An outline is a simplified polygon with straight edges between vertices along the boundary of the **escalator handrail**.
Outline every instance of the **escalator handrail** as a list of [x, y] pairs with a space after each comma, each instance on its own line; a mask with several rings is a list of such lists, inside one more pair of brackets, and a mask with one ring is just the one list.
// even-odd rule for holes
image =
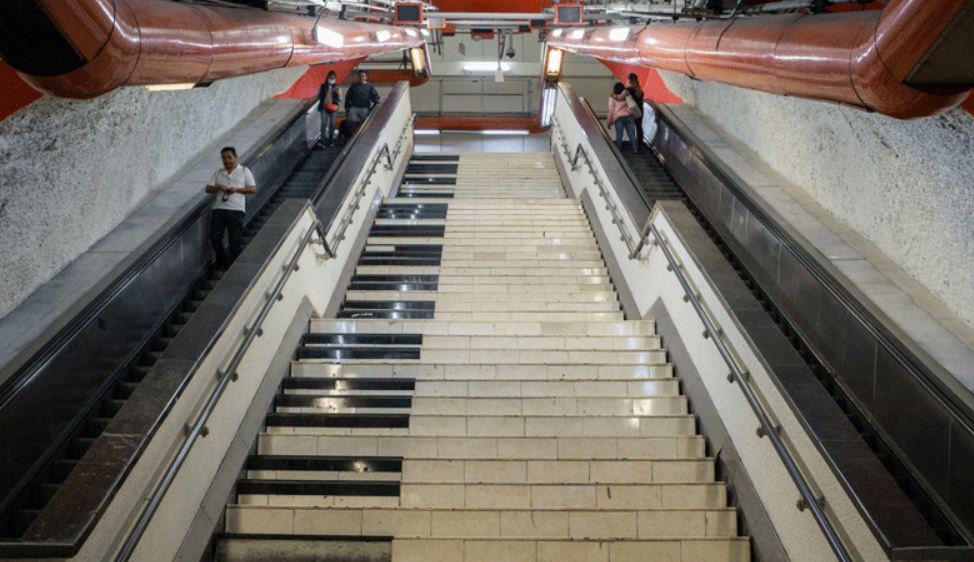
[[852, 558], [838, 533], [822, 509], [824, 501], [816, 496], [795, 459], [781, 437], [781, 426], [773, 421], [751, 384], [749, 371], [741, 367], [735, 358], [735, 354], [724, 340], [723, 331], [705, 308], [699, 293], [692, 285], [681, 264], [674, 255], [669, 242], [659, 231], [651, 221], [649, 231], [655, 239], [667, 261], [669, 270], [675, 274], [688, 301], [693, 307], [705, 328], [704, 336], [713, 342], [730, 373], [728, 382], [736, 383], [760, 425], [759, 436], [768, 438], [788, 474], [798, 490], [801, 498], [797, 508], [801, 510], [808, 508], [833, 552], [841, 562], [853, 562]]

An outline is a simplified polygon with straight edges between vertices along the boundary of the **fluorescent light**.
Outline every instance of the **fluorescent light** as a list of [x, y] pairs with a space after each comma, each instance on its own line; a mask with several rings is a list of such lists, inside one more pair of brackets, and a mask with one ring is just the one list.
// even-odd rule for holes
[[376, 39], [380, 42], [385, 42], [389, 40], [391, 36], [390, 32], [386, 30], [380, 30], [375, 33]]
[[166, 91], [187, 90], [195, 87], [196, 83], [177, 83], [175, 84], [164, 84], [146, 85], [145, 88], [149, 92]]
[[549, 49], [545, 72], [548, 77], [556, 77], [560, 76], [562, 70], [563, 56], [563, 51], [559, 49]]
[[410, 28], [406, 28], [405, 27], [404, 32], [411, 37], [417, 37], [418, 35], [416, 31], [416, 30]]
[[436, 129], [414, 129], [413, 132], [415, 136], [435, 136], [440, 135], [440, 130]]
[[430, 36], [430, 32], [426, 29], [420, 29], [420, 33], [425, 37], [429, 37]]
[[631, 30], [627, 27], [618, 27], [610, 30], [609, 35], [609, 39], [612, 41], [625, 41], [629, 36]]
[[332, 48], [341, 48], [344, 44], [344, 36], [341, 34], [319, 24], [316, 28], [316, 39], [319, 43]]
[[531, 133], [527, 130], [520, 130], [490, 129], [486, 129], [480, 132], [485, 135], [528, 135]]
[[571, 39], [577, 40], [583, 38], [585, 34], [585, 29], [579, 28], [581, 29], [578, 29], [572, 30], [568, 37]]
[[509, 72], [512, 68], [511, 64], [507, 62], [487, 61], [475, 61], [473, 62], [468, 62], [464, 64], [463, 69], [470, 72], [494, 72], [498, 70], [498, 64], [500, 71]]
[[551, 35], [554, 37], [561, 37], [564, 31], [564, 29], [561, 28], [554, 30]]
[[427, 73], [426, 62], [426, 52], [424, 47], [415, 47], [409, 49], [409, 56], [415, 73], [421, 75]]

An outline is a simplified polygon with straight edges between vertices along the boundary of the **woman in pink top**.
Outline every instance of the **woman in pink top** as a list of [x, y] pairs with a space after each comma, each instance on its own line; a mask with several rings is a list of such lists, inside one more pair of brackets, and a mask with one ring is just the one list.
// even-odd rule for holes
[[616, 82], [613, 89], [613, 95], [609, 97], [608, 106], [608, 126], [611, 128], [614, 124], [616, 133], [616, 144], [620, 151], [622, 150], [623, 129], [626, 132], [635, 153], [637, 149], [635, 120], [628, 106], [626, 99], [629, 95], [625, 88], [621, 82]]

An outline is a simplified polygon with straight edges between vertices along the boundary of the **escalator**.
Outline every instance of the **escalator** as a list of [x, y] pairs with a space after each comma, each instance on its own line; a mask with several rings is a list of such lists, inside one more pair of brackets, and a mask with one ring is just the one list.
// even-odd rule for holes
[[921, 517], [927, 528], [911, 530], [915, 535], [948, 547], [962, 547], [968, 545], [958, 524], [945, 513], [931, 495], [898, 457], [856, 404], [832, 371], [825, 365], [786, 314], [782, 312], [742, 262], [711, 221], [669, 172], [664, 157], [653, 147], [634, 155], [624, 144], [621, 156], [647, 197], [654, 203], [658, 200], [672, 199], [681, 200], [766, 313], [793, 347], [822, 387], [888, 474], [889, 481], [894, 483], [906, 497], [917, 515]]
[[[81, 459], [143, 380], [175, 337], [205, 301], [224, 273], [211, 265], [199, 279], [144, 347], [127, 366], [121, 369], [95, 404], [64, 440], [51, 448], [46, 463], [23, 490], [7, 504], [8, 508], [0, 517], [0, 541], [15, 543], [22, 538]], [[335, 147], [307, 153], [275, 192], [248, 221], [243, 232], [244, 249], [249, 244], [279, 206], [287, 199], [310, 199], [340, 155], [340, 149]]]

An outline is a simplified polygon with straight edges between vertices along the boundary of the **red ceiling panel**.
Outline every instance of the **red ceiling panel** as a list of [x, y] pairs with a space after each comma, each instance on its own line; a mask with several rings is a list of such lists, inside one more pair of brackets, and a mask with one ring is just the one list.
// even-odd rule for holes
[[0, 121], [13, 113], [41, 97], [41, 94], [26, 84], [12, 68], [0, 61]]

